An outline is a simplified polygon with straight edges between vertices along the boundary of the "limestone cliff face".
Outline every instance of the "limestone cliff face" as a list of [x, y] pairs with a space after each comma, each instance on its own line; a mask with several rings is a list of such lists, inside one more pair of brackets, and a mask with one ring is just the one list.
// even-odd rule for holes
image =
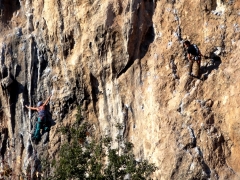
[[[154, 179], [240, 179], [240, 130], [239, 89], [240, 65], [239, 60], [240, 42], [239, 38], [240, 30], [240, 2], [235, 0], [81, 0], [0, 0], [0, 13], [1, 17], [0, 30], [0, 77], [1, 81], [0, 96], [0, 124], [1, 176], [6, 169], [13, 169], [12, 178], [20, 177], [31, 169], [30, 176], [34, 177], [41, 157], [55, 158], [63, 138], [55, 131], [60, 125], [74, 122], [77, 106], [82, 105], [85, 117], [94, 124], [99, 135], [109, 135], [115, 138], [119, 133], [133, 143], [136, 156], [140, 159], [144, 158], [156, 164], [159, 168], [153, 176]], [[31, 134], [36, 118], [36, 114], [27, 110], [24, 105], [36, 106], [37, 102], [46, 98], [53, 93], [49, 107], [52, 126], [47, 140], [48, 134], [44, 134], [40, 143], [36, 146], [31, 140]], [[186, 39], [190, 40], [198, 46], [203, 54], [210, 58], [201, 61], [202, 80], [188, 76], [186, 55], [181, 42]], [[123, 124], [124, 129], [120, 133], [116, 127], [117, 123]]]

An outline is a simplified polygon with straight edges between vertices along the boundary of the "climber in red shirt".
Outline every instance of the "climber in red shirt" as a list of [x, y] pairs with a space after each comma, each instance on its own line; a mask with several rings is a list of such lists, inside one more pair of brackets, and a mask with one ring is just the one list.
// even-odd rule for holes
[[45, 131], [49, 128], [47, 127], [42, 127], [45, 123], [46, 125], [46, 111], [45, 107], [48, 103], [51, 97], [51, 94], [44, 103], [41, 101], [37, 103], [37, 107], [32, 107], [25, 105], [25, 107], [29, 109], [38, 111], [38, 115], [37, 122], [35, 127], [35, 131], [33, 135], [33, 139], [40, 140], [41, 135], [40, 134], [40, 129], [44, 128], [44, 132]]

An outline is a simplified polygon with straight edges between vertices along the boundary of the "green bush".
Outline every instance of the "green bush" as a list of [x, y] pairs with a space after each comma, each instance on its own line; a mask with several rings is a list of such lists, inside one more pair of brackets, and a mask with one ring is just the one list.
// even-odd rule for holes
[[[125, 145], [121, 149], [122, 154], [120, 151], [120, 147], [116, 149], [111, 148], [112, 139], [109, 137], [105, 137], [98, 141], [92, 140], [87, 140], [87, 136], [90, 134], [86, 131], [90, 125], [86, 123], [81, 122], [79, 120], [71, 127], [64, 127], [59, 130], [67, 136], [69, 140], [61, 147], [59, 155], [59, 159], [53, 164], [55, 170], [54, 175], [51, 179], [61, 180], [72, 179], [78, 179], [85, 180], [83, 179], [96, 180], [105, 180], [124, 179], [125, 175], [131, 176], [131, 180], [136, 180], [145, 179], [149, 178], [152, 173], [157, 169], [155, 165], [148, 162], [149, 161], [144, 160], [140, 162], [137, 162], [133, 153], [133, 144], [129, 142], [125, 142]], [[77, 118], [82, 119], [78, 113]]]

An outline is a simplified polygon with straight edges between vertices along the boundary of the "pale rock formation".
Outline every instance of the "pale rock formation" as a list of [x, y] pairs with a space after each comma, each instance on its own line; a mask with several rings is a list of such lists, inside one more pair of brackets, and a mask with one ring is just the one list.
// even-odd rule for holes
[[[64, 139], [57, 131], [57, 127], [74, 122], [77, 106], [81, 105], [86, 118], [96, 126], [95, 131], [101, 135], [109, 135], [114, 138], [119, 134], [134, 144], [134, 151], [138, 160], [145, 159], [156, 164], [159, 168], [153, 175], [152, 179], [240, 179], [240, 132], [239, 87], [238, 78], [240, 74], [239, 67], [239, 60], [240, 44], [239, 38], [240, 26], [240, 2], [236, 0], [107, 0], [75, 0], [71, 1], [63, 0], [0, 0], [0, 29], [1, 33], [0, 42], [0, 77], [2, 85], [0, 89], [0, 132], [1, 136], [0, 143], [1, 177], [7, 169], [13, 179], [24, 175], [34, 177], [41, 172], [40, 166], [42, 158], [54, 159]], [[54, 94], [48, 107], [51, 113], [49, 117], [52, 123], [48, 142], [48, 134], [44, 134], [40, 143], [36, 145], [32, 142], [31, 137], [37, 114], [27, 110], [24, 105], [35, 106], [39, 100], [47, 98], [50, 93]], [[210, 57], [201, 61], [201, 80], [187, 76], [187, 59], [182, 43], [185, 38], [198, 45], [203, 55]], [[122, 130], [118, 131], [117, 124], [121, 124]], [[117, 141], [112, 147], [118, 146]]]

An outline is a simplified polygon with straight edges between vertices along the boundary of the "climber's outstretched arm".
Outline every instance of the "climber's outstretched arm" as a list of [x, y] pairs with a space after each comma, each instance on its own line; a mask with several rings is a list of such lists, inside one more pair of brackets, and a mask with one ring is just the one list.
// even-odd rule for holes
[[26, 108], [33, 110], [39, 110], [37, 108], [33, 107], [32, 107], [25, 105]]
[[44, 103], [43, 106], [47, 105], [47, 104], [49, 101], [52, 95], [50, 95]]

